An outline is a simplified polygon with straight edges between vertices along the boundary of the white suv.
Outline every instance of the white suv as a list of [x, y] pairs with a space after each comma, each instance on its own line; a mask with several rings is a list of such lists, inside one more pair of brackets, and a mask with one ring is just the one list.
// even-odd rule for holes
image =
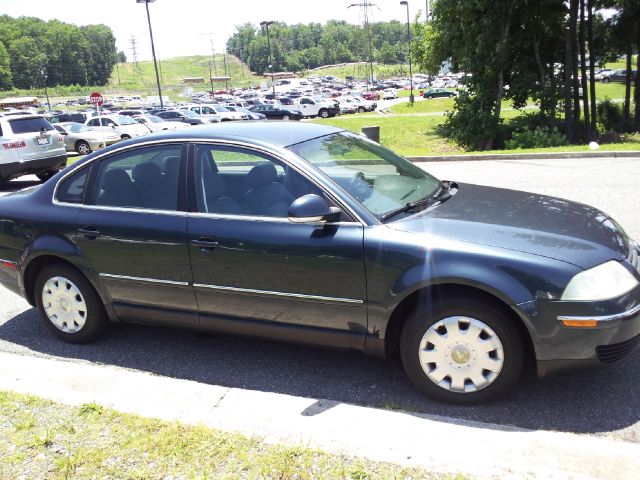
[[63, 137], [43, 116], [28, 114], [20, 115], [0, 116], [0, 189], [8, 180], [27, 174], [35, 174], [44, 181], [66, 166], [67, 158]]

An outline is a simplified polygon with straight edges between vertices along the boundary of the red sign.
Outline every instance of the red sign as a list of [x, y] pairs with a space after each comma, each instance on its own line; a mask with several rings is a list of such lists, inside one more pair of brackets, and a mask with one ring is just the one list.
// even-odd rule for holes
[[90, 95], [89, 99], [90, 103], [95, 106], [98, 107], [102, 106], [104, 102], [104, 99], [102, 95], [98, 92], [94, 92]]

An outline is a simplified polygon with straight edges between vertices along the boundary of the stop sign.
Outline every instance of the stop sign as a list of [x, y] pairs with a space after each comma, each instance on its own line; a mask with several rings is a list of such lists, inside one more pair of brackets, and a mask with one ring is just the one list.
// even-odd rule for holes
[[89, 99], [90, 103], [95, 106], [98, 107], [102, 106], [104, 102], [104, 99], [102, 95], [98, 92], [94, 92], [90, 95]]

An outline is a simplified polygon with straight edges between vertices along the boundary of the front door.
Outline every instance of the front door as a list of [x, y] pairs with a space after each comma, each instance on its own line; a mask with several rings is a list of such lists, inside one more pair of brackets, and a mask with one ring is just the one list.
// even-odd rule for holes
[[176, 323], [197, 327], [197, 308], [193, 289], [189, 254], [186, 242], [187, 220], [184, 201], [178, 199], [186, 194], [179, 181], [181, 166], [182, 144], [167, 144], [158, 146], [137, 148], [107, 157], [94, 166], [95, 171], [94, 188], [87, 194], [88, 198], [78, 217], [77, 243], [98, 274], [119, 316], [124, 319], [147, 320], [152, 323]]
[[201, 314], [201, 326], [214, 329], [221, 323], [240, 333], [246, 320], [254, 322], [257, 334], [264, 335], [264, 326], [309, 327], [317, 332], [319, 344], [321, 335], [342, 335], [355, 345], [361, 343], [366, 331], [365, 276], [363, 254], [363, 228], [361, 224], [346, 217], [342, 221], [332, 225], [294, 224], [287, 219], [287, 209], [295, 198], [308, 193], [323, 194], [318, 187], [279, 160], [258, 151], [229, 146], [195, 145], [192, 178], [197, 212], [189, 214], [188, 226], [194, 286]]

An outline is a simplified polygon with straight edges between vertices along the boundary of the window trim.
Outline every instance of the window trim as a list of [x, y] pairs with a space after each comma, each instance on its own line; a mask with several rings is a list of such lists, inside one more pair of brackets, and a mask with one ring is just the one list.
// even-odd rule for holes
[[293, 170], [315, 186], [332, 202], [338, 206], [350, 219], [338, 222], [324, 223], [328, 225], [355, 225], [366, 226], [366, 224], [356, 212], [336, 195], [317, 181], [310, 175], [282, 156], [272, 151], [246, 144], [212, 140], [201, 140], [192, 142], [189, 158], [188, 192], [190, 192], [189, 201], [189, 214], [194, 216], [227, 219], [265, 221], [291, 223], [287, 217], [275, 217], [260, 215], [230, 214], [211, 212], [199, 212], [196, 194], [196, 183], [195, 150], [198, 145], [206, 145], [228, 147], [254, 151], [271, 158]]

